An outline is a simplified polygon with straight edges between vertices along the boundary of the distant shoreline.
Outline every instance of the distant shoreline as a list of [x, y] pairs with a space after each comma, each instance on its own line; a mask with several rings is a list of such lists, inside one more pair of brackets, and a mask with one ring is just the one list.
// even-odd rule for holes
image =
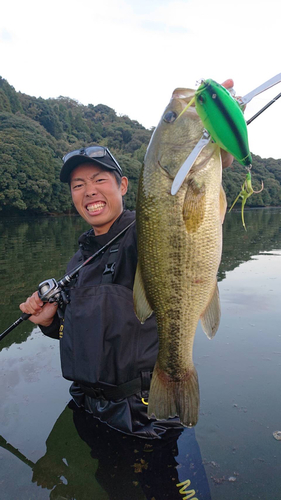
[[[16, 214], [2, 213], [0, 212], [0, 219], [15, 218], [21, 219], [30, 218], [47, 218], [70, 217], [81, 217], [76, 213], [68, 213], [70, 214], [62, 213], [37, 214], [30, 212], [21, 212]], [[280, 209], [281, 205], [271, 205], [273, 206], [258, 207], [260, 206], [255, 207], [251, 206], [252, 207], [245, 207], [243, 211], [263, 210], [267, 210]], [[241, 212], [241, 205], [239, 205], [231, 210], [232, 212], [239, 213]], [[229, 207], [228, 207], [226, 213], [229, 213]]]

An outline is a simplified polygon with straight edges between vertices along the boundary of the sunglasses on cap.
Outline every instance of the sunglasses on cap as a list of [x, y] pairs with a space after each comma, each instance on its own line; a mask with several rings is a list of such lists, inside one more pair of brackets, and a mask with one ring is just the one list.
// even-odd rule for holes
[[[62, 158], [64, 164], [71, 158], [75, 156], [79, 156], [81, 155], [93, 159], [97, 159], [97, 163], [101, 162], [105, 166], [111, 169], [115, 169], [122, 177], [122, 170], [116, 159], [114, 157], [110, 152], [108, 148], [101, 146], [89, 146], [89, 147], [78, 149], [80, 150], [75, 150], [68, 153]], [[110, 159], [112, 160], [113, 164], [111, 164]], [[107, 155], [109, 157], [106, 162]]]

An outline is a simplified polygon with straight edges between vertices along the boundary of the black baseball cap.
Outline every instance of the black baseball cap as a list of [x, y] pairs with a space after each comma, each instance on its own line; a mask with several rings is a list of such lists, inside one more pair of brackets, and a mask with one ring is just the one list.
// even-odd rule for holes
[[72, 151], [66, 154], [63, 158], [63, 165], [60, 174], [60, 180], [65, 183], [69, 182], [71, 173], [79, 164], [91, 162], [107, 169], [117, 171], [121, 178], [123, 174], [121, 168], [117, 161], [114, 157], [110, 152], [108, 148], [102, 146], [96, 145], [87, 147]]

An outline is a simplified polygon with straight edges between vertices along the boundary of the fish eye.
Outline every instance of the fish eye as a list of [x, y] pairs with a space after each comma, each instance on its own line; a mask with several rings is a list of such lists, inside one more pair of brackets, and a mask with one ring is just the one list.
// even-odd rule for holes
[[166, 123], [173, 123], [177, 117], [177, 114], [173, 111], [169, 111], [165, 114], [164, 118], [163, 118]]

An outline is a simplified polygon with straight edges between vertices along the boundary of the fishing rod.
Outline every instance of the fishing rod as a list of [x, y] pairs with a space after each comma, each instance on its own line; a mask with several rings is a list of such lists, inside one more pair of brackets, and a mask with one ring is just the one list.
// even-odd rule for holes
[[281, 93], [280, 93], [275, 97], [260, 110], [248, 120], [246, 122], [248, 126], [255, 118], [256, 118], [262, 113], [275, 102], [281, 97]]
[[0, 435], [0, 446], [5, 449], [11, 453], [19, 459], [25, 464], [32, 468], [32, 470], [35, 465], [35, 463], [31, 461], [26, 457], [16, 448], [9, 443]]
[[[76, 267], [57, 282], [54, 278], [48, 279], [42, 282], [38, 286], [38, 294], [40, 299], [44, 302], [49, 302], [51, 303], [56, 302], [59, 304], [59, 308], [61, 308], [70, 301], [67, 298], [66, 292], [64, 290], [69, 283], [78, 275], [79, 271], [111, 245], [115, 241], [135, 223], [135, 219], [121, 231], [101, 248], [81, 264]], [[0, 341], [21, 323], [29, 318], [33, 314], [23, 313], [18, 319], [3, 332], [0, 336]]]

